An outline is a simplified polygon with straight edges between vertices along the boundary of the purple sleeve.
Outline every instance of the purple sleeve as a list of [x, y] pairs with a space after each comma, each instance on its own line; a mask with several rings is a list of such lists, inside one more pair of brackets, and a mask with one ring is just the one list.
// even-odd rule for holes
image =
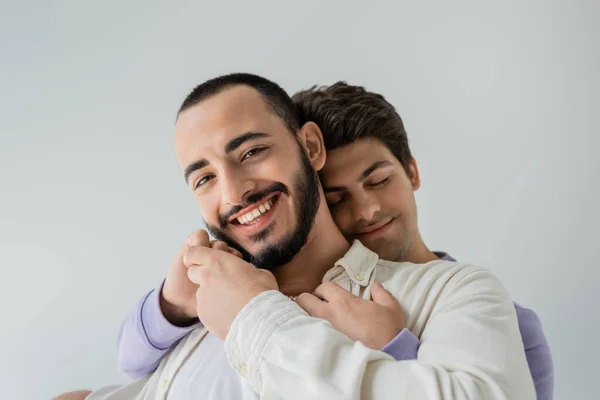
[[199, 323], [186, 327], [178, 327], [170, 323], [164, 316], [160, 307], [160, 296], [163, 282], [160, 286], [146, 294], [131, 313], [127, 317], [120, 328], [117, 343], [117, 348], [119, 368], [130, 378], [135, 379], [152, 372], [156, 369], [167, 352], [183, 337], [200, 325]]
[[517, 304], [515, 304], [518, 319], [519, 327], [522, 338], [528, 364], [534, 383], [537, 396], [537, 400], [552, 400], [554, 387], [554, 367], [551, 352], [542, 327], [540, 320], [534, 311], [524, 308]]
[[419, 346], [420, 346], [420, 340], [409, 330], [405, 328], [381, 350], [395, 358], [396, 361], [409, 360], [416, 360]]

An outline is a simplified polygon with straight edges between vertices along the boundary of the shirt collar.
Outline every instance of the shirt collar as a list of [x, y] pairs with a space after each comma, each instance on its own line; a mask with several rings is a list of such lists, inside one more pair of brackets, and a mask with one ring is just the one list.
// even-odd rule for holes
[[434, 251], [433, 253], [439, 258], [442, 260], [456, 262], [456, 260], [451, 256], [448, 253], [440, 251]]
[[[378, 255], [364, 246], [360, 241], [354, 240], [350, 248], [342, 258], [338, 260], [335, 264], [336, 267], [342, 267], [352, 281], [361, 286], [368, 286], [370, 279], [379, 259]], [[325, 275], [324, 280], [329, 280], [329, 274], [334, 272], [335, 268]]]

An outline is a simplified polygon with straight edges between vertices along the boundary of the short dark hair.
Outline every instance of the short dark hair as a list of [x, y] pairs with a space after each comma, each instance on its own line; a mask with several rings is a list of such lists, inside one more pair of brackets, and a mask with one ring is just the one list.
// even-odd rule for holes
[[367, 91], [364, 87], [350, 85], [342, 80], [330, 86], [314, 86], [309, 89], [294, 94], [292, 98], [299, 112], [301, 125], [309, 121], [316, 123], [322, 131], [326, 149], [332, 150], [364, 138], [376, 138], [385, 144], [408, 173], [411, 159], [413, 158], [409, 147], [407, 135], [401, 118], [394, 107], [382, 95]]
[[283, 120], [289, 130], [295, 134], [300, 128], [299, 118], [297, 110], [293, 102], [287, 93], [277, 84], [265, 78], [249, 73], [233, 73], [231, 74], [219, 76], [206, 81], [195, 87], [186, 98], [179, 109], [177, 116], [182, 112], [204, 100], [219, 93], [224, 90], [233, 86], [240, 85], [245, 85], [253, 88], [262, 96], [273, 112]]

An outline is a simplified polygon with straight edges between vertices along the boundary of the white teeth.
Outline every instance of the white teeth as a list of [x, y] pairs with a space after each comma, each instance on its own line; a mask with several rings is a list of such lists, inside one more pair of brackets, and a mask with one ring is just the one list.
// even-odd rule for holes
[[243, 224], [247, 224], [252, 222], [263, 214], [270, 210], [273, 203], [273, 200], [270, 199], [253, 210], [237, 218], [238, 223]]

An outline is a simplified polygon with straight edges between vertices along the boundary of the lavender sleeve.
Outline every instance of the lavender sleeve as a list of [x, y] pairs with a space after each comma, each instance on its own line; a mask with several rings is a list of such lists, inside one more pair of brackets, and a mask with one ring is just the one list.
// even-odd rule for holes
[[[529, 368], [533, 379], [537, 396], [537, 400], [552, 400], [554, 388], [554, 367], [550, 348], [544, 334], [540, 320], [534, 311], [522, 307], [515, 303], [515, 309], [517, 314], [519, 327]], [[405, 328], [381, 350], [395, 358], [397, 361], [417, 359], [418, 349], [420, 345], [419, 339], [407, 329]]]
[[393, 357], [396, 361], [409, 360], [416, 360], [419, 346], [420, 346], [420, 340], [409, 330], [405, 328], [381, 350]]
[[167, 352], [183, 337], [201, 324], [199, 323], [186, 327], [179, 327], [172, 324], [164, 317], [160, 307], [160, 295], [164, 281], [158, 287], [144, 295], [139, 303], [123, 322], [119, 331], [117, 343], [117, 348], [119, 368], [131, 379], [135, 379], [152, 372], [156, 369]]
[[519, 327], [524, 346], [528, 364], [534, 383], [537, 396], [537, 400], [552, 400], [554, 388], [554, 366], [550, 348], [544, 333], [540, 319], [534, 311], [515, 304], [518, 319]]

